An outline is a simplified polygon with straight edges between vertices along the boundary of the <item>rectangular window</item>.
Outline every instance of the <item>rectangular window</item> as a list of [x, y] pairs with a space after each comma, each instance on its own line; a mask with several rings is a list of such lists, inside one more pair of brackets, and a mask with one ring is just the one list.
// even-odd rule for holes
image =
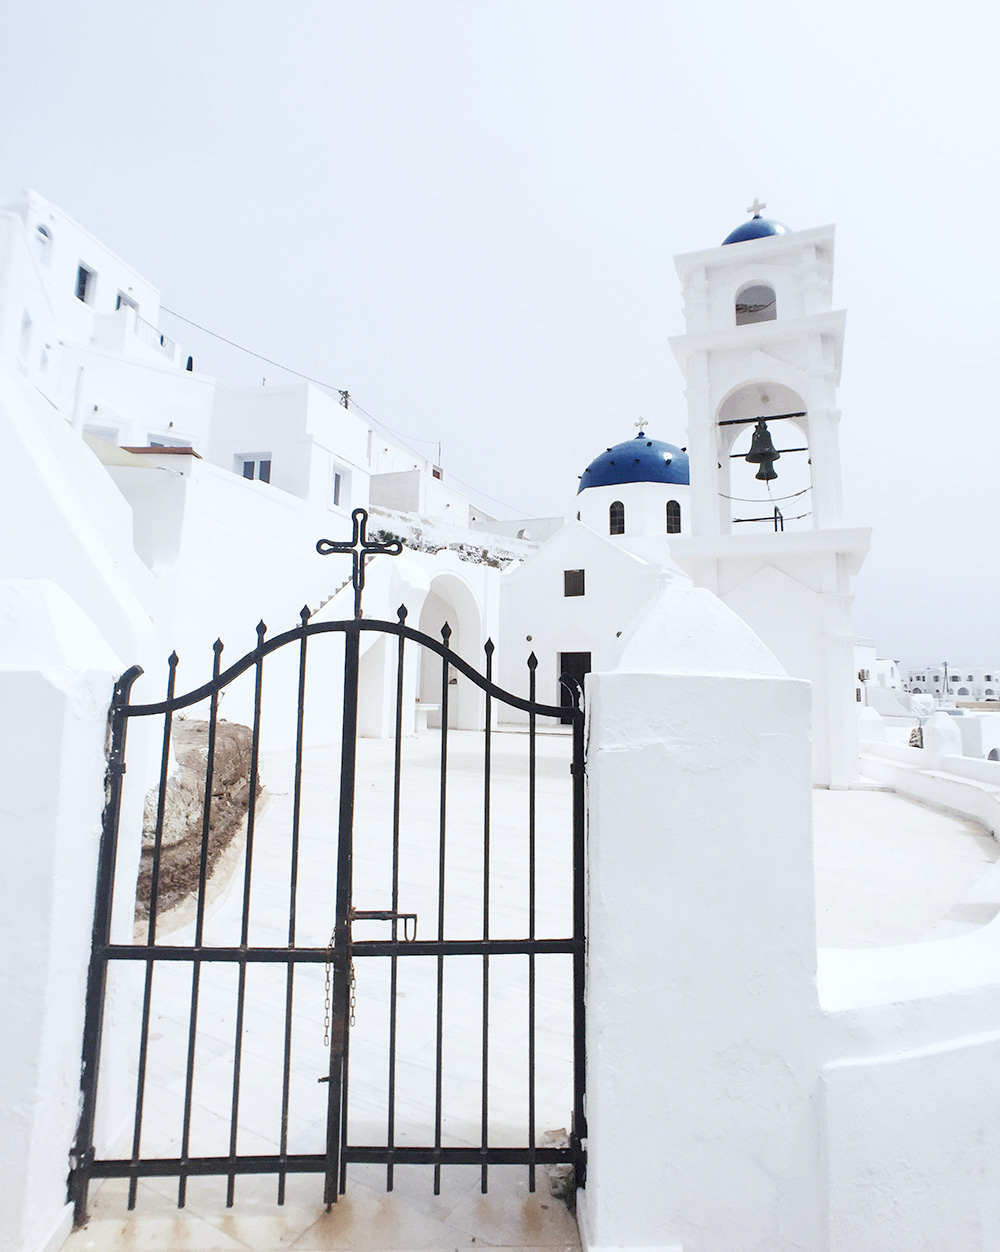
[[85, 303], [93, 304], [96, 281], [96, 273], [82, 263], [78, 265], [75, 290], [76, 298]]
[[333, 502], [334, 506], [339, 506], [340, 504], [342, 478], [340, 473], [335, 471], [333, 475]]
[[235, 458], [235, 470], [248, 480], [258, 480], [269, 484], [271, 473], [271, 464], [270, 453], [266, 454], [242, 454]]
[[132, 297], [121, 291], [119, 291], [116, 298], [116, 311], [123, 306], [131, 308], [138, 311], [138, 304]]
[[585, 572], [582, 568], [577, 570], [568, 570], [564, 571], [564, 595], [567, 597], [585, 595]]
[[19, 355], [21, 360], [26, 362], [30, 349], [32, 325], [32, 320], [27, 310], [24, 310], [21, 323], [19, 345]]

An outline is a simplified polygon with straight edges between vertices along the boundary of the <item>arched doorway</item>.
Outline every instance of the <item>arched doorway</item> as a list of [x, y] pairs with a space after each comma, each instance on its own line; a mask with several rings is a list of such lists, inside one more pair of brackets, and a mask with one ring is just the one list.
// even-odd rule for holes
[[[456, 574], [442, 573], [432, 578], [420, 615], [418, 630], [440, 640], [442, 627], [446, 621], [451, 629], [449, 648], [480, 672], [484, 667], [482, 616], [477, 597], [465, 581]], [[474, 729], [481, 728], [484, 704], [481, 691], [452, 668], [448, 680], [449, 728]], [[421, 653], [418, 698], [427, 709], [427, 725], [440, 727], [440, 708], [442, 700], [442, 664], [438, 656], [422, 648]]]

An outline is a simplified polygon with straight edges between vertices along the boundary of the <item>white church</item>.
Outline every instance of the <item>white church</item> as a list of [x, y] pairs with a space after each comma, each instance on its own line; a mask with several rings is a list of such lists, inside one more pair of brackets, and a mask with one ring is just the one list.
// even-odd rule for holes
[[[853, 636], [852, 583], [869, 550], [870, 530], [843, 525], [838, 432], [845, 312], [833, 308], [834, 227], [794, 230], [763, 216], [759, 202], [721, 244], [676, 258], [687, 329], [670, 343], [684, 379], [686, 427], [610, 430], [557, 517], [496, 522], [450, 485], [445, 470], [384, 438], [349, 402], [308, 384], [229, 389], [159, 329], [159, 292], [61, 210], [32, 192], [0, 211], [0, 423], [8, 471], [0, 503], [0, 827], [11, 872], [0, 894], [1, 940], [0, 993], [12, 1007], [0, 1077], [0, 1160], [10, 1172], [0, 1200], [1, 1252], [59, 1252], [70, 1230], [65, 1167], [79, 1112], [80, 1058], [111, 685], [137, 663], [142, 701], [160, 699], [176, 649], [180, 691], [208, 682], [220, 638], [229, 662], [299, 622], [344, 623], [356, 613], [348, 561], [320, 557], [316, 540], [343, 542], [366, 509], [370, 534], [403, 541], [402, 555], [376, 557], [367, 569], [363, 617], [393, 623], [402, 604], [410, 627], [438, 639], [477, 672], [488, 653], [498, 687], [523, 695], [533, 653], [539, 701], [557, 710], [586, 695], [586, 954], [588, 1175], [579, 1206], [582, 1247], [592, 1250], [881, 1252], [936, 1247], [977, 1252], [1000, 1249], [1000, 1153], [992, 1152], [1000, 1110], [1000, 925], [986, 917], [953, 936], [862, 950], [817, 947], [812, 832], [812, 790], [894, 792], [1000, 832], [1000, 777], [983, 722], [912, 703], [895, 668]], [[426, 729], [494, 730], [536, 742], [534, 715], [492, 699], [457, 666], [424, 665], [402, 677], [389, 636], [359, 632], [359, 736], [427, 742]], [[342, 678], [323, 669], [325, 702], [296, 727], [294, 706], [278, 707], [253, 752], [323, 744]], [[226, 697], [225, 718], [256, 726], [252, 688]], [[108, 926], [132, 935], [135, 891]]]

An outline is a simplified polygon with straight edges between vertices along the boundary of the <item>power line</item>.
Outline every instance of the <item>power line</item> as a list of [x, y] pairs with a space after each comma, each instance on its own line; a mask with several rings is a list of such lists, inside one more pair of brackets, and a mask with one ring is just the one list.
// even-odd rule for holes
[[[344, 391], [334, 385], [287, 366], [246, 347], [180, 314], [161, 305], [161, 310], [202, 332], [263, 362], [324, 389], [342, 396]], [[375, 425], [390, 435], [402, 441], [409, 439], [419, 442], [436, 444], [440, 441], [404, 434], [394, 429], [375, 417], [360, 405], [351, 394], [349, 404]], [[452, 480], [470, 491], [523, 517], [527, 515], [526, 511], [501, 500], [453, 475], [448, 475]], [[418, 450], [407, 447], [415, 456], [423, 457]]]

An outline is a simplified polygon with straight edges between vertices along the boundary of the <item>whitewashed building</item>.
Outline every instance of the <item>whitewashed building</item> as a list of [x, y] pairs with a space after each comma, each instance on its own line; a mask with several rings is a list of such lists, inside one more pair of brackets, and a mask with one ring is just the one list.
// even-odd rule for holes
[[904, 689], [914, 694], [924, 693], [955, 700], [972, 702], [1000, 700], [1000, 666], [977, 666], [948, 662], [932, 662], [928, 664], [908, 667], [903, 672]]

